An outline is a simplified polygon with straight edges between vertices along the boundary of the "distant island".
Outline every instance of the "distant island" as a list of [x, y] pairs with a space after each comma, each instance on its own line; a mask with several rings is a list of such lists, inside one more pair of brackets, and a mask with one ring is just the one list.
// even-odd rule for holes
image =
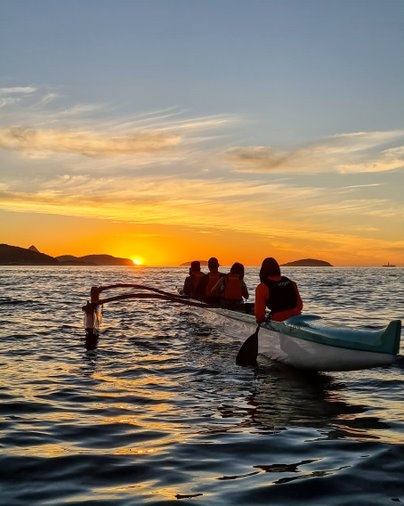
[[297, 260], [295, 261], [282, 264], [282, 266], [299, 266], [318, 267], [333, 267], [331, 266], [333, 265], [326, 261], [314, 259], [300, 259], [302, 260]]
[[35, 246], [30, 246], [28, 249], [4, 244], [0, 244], [0, 265], [56, 265], [54, 266], [67, 265], [102, 266], [120, 265], [133, 266], [131, 259], [114, 257], [110, 255], [102, 254], [95, 254], [78, 257], [70, 255], [65, 255], [53, 257], [40, 252]]
[[[208, 262], [204, 260], [199, 260], [201, 266], [207, 266], [208, 264]], [[185, 262], [181, 264], [179, 265], [181, 266], [190, 266], [192, 261], [187, 261], [189, 262]]]
[[[282, 264], [280, 265], [285, 266], [298, 266], [319, 267], [333, 267], [331, 266], [333, 265], [326, 261], [314, 259], [300, 259], [302, 260], [298, 260]], [[208, 262], [203, 260], [199, 260], [201, 266], [207, 266]], [[181, 263], [180, 266], [189, 266], [191, 265], [191, 261]]]

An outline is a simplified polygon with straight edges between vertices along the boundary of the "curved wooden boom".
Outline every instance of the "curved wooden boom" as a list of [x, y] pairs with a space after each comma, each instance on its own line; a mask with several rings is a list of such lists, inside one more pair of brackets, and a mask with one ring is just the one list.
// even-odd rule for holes
[[[218, 307], [215, 305], [211, 305], [186, 298], [179, 295], [175, 295], [156, 288], [146, 286], [137, 284], [113, 284], [115, 285], [99, 286], [100, 287], [93, 286], [90, 291], [90, 301], [81, 308], [85, 313], [85, 322], [84, 324], [87, 335], [97, 335], [99, 331], [99, 325], [101, 320], [100, 307], [107, 303], [121, 300], [140, 299], [158, 299], [190, 306], [206, 308], [207, 307]], [[115, 288], [133, 288], [146, 291], [135, 293], [126, 293], [101, 299], [99, 297], [100, 293], [105, 290]]]

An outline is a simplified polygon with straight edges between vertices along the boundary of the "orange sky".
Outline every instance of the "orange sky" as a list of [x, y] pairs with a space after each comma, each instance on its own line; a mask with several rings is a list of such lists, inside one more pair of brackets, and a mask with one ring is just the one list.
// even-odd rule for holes
[[[381, 254], [374, 251], [375, 241], [346, 236], [336, 236], [318, 233], [313, 237], [304, 239], [305, 232], [296, 231], [296, 237], [281, 236], [279, 232], [274, 236], [251, 232], [195, 228], [190, 227], [166, 225], [141, 225], [91, 218], [74, 218], [49, 215], [2, 212], [5, 218], [0, 225], [1, 236], [9, 238], [7, 243], [28, 248], [32, 243], [42, 252], [55, 256], [66, 254], [80, 256], [93, 253], [106, 253], [125, 258], [138, 259], [142, 264], [153, 265], [175, 266], [192, 259], [207, 259], [211, 256], [217, 256], [222, 265], [230, 265], [237, 260], [247, 265], [259, 265], [265, 256], [275, 256], [282, 263], [303, 258], [315, 258], [328, 261], [334, 265], [380, 265], [388, 261]], [[388, 259], [393, 264], [394, 252], [389, 251]], [[13, 223], [12, 230], [8, 224]]]

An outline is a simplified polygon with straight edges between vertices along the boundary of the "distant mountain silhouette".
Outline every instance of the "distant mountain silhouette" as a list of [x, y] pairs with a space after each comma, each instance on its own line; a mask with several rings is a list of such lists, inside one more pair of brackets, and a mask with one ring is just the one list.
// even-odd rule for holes
[[3, 265], [59, 265], [58, 261], [54, 258], [48, 255], [29, 249], [22, 248], [5, 244], [0, 244], [0, 264]]
[[56, 257], [56, 258], [60, 264], [65, 265], [95, 265], [97, 264], [89, 262], [84, 261], [79, 258], [72, 255], [64, 255]]
[[104, 254], [87, 255], [82, 257], [77, 257], [70, 255], [64, 255], [55, 258], [39, 252], [36, 247], [32, 245], [29, 249], [4, 244], [0, 244], [0, 265], [101, 265], [122, 265], [133, 266], [133, 262], [129, 259], [125, 258], [119, 258]]
[[65, 255], [56, 257], [58, 261], [62, 264], [67, 265], [67, 264], [72, 265], [123, 265], [134, 266], [133, 262], [129, 259], [125, 258], [120, 258], [105, 254], [93, 254], [80, 257], [76, 257], [71, 255]]
[[319, 267], [328, 267], [333, 265], [329, 263], [329, 262], [321, 260], [313, 259], [300, 259], [302, 260], [297, 260], [295, 261], [282, 264], [282, 266], [300, 266]]

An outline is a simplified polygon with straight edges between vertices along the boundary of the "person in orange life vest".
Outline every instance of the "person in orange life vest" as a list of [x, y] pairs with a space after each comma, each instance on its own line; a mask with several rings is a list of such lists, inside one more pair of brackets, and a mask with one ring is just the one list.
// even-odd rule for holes
[[195, 297], [198, 283], [204, 275], [204, 274], [201, 270], [199, 261], [192, 261], [190, 266], [189, 273], [184, 282], [183, 291], [183, 295], [190, 297]]
[[259, 275], [260, 281], [255, 290], [255, 316], [257, 323], [261, 323], [265, 321], [266, 317], [266, 308], [270, 309], [270, 319], [277, 321], [282, 321], [293, 316], [301, 314], [303, 303], [296, 283], [285, 276], [281, 275], [280, 267], [277, 261], [271, 257], [263, 259]]
[[222, 277], [212, 289], [211, 294], [220, 296], [220, 303], [222, 307], [229, 309], [242, 309], [244, 302], [243, 298], [248, 299], [249, 297], [249, 293], [246, 285], [244, 281], [244, 266], [240, 263], [236, 262], [232, 266], [229, 273]]
[[195, 298], [206, 302], [210, 304], [220, 304], [220, 295], [212, 295], [211, 291], [221, 277], [226, 275], [223, 273], [219, 272], [219, 263], [216, 257], [211, 257], [208, 261], [208, 266], [209, 272], [203, 276], [198, 284]]

